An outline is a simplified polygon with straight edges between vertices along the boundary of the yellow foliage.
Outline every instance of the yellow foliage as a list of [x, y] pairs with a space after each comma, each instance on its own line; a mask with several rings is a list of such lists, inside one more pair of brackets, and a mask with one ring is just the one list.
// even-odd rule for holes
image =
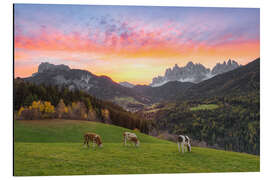
[[40, 112], [43, 112], [45, 108], [43, 103], [41, 103], [39, 107]]
[[110, 114], [109, 116], [109, 110], [107, 109], [102, 109], [101, 112], [103, 117], [107, 119], [109, 119]]
[[18, 116], [20, 116], [22, 112], [25, 108], [23, 107], [21, 107], [18, 112]]
[[33, 101], [32, 104], [32, 108], [39, 108], [41, 103], [40, 101], [35, 102], [37, 101]]
[[45, 101], [44, 104], [44, 111], [50, 113], [55, 112], [54, 107], [55, 106], [51, 105], [52, 104], [48, 101]]
[[31, 110], [33, 109], [37, 109], [41, 112], [47, 112], [51, 113], [49, 112], [54, 112], [54, 106], [52, 105], [51, 104], [49, 101], [45, 101], [44, 103], [40, 101], [33, 101], [31, 106], [29, 106], [30, 111]]
[[78, 104], [76, 102], [72, 102], [72, 109], [76, 109]]
[[[21, 116], [23, 111], [26, 110], [33, 110], [28, 113], [33, 119], [33, 117], [35, 118], [39, 118], [50, 117], [50, 113], [54, 113], [55, 112], [55, 108], [54, 107], [50, 102], [46, 101], [45, 102], [39, 101], [33, 101], [31, 106], [25, 108], [23, 107], [20, 108], [18, 112], [18, 116]], [[30, 112], [31, 114], [29, 114]]]

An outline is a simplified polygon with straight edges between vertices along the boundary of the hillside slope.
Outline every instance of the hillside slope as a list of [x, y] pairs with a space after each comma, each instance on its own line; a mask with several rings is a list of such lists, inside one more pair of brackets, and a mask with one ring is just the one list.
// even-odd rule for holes
[[154, 102], [167, 101], [174, 100], [177, 95], [182, 94], [189, 88], [193, 86], [194, 84], [195, 83], [187, 82], [171, 81], [161, 86], [155, 87], [154, 87], [143, 85], [137, 85], [132, 88], [136, 93], [149, 98], [150, 99]]
[[[137, 134], [141, 142], [139, 149], [132, 146], [124, 147], [122, 143], [122, 132], [127, 129], [109, 125], [84, 121], [64, 120], [44, 120], [40, 121], [15, 121], [14, 168], [14, 176], [21, 176], [52, 175], [76, 175], [99, 174], [138, 174], [161, 173], [213, 172], [236, 172], [259, 171], [260, 167], [260, 161], [258, 156], [232, 152], [228, 152], [211, 149], [193, 147], [192, 152], [183, 154], [178, 152], [176, 144], [139, 133]], [[100, 134], [103, 140], [103, 148], [87, 148], [82, 145], [82, 134], [87, 131], [92, 131]]]
[[260, 91], [260, 58], [255, 60], [244, 66], [242, 66], [234, 70], [216, 76], [210, 79], [194, 85], [187, 90], [183, 94], [179, 94], [179, 99], [191, 99], [217, 96], [221, 96], [233, 94], [237, 95], [242, 94], [249, 92]]
[[[50, 120], [35, 120], [27, 121], [29, 120], [21, 121], [15, 121], [14, 131], [15, 136], [14, 138], [15, 142], [33, 142], [46, 143], [50, 142], [83, 143], [83, 134], [87, 132], [95, 132], [101, 136], [104, 142], [109, 143], [118, 143], [122, 142], [123, 138], [123, 132], [127, 131], [131, 132], [135, 132], [135, 131], [117, 126], [97, 122], [93, 122], [76, 120], [67, 120], [54, 119]], [[147, 135], [142, 133], [136, 132], [140, 138], [144, 143], [168, 143], [167, 141], [161, 140]]]
[[[37, 84], [42, 84], [51, 85], [64, 86], [71, 90], [77, 89], [88, 93], [91, 95], [104, 100], [111, 100], [117, 97], [132, 97], [138, 101], [144, 103], [148, 103], [149, 100], [137, 95], [132, 91], [128, 88], [121, 85], [113, 81], [110, 77], [104, 76], [98, 76], [90, 72], [85, 70], [75, 69], [70, 69], [67, 65], [66, 68], [59, 68], [60, 65], [55, 65], [47, 63], [41, 63], [39, 66], [39, 71], [31, 76], [23, 79], [26, 81], [31, 82]], [[42, 68], [45, 70], [40, 70], [45, 64], [50, 66], [46, 68]]]
[[[121, 107], [111, 102], [98, 99], [82, 91], [76, 90], [72, 91], [67, 88], [47, 85], [39, 85], [23, 81], [22, 79], [18, 78], [14, 80], [14, 105], [15, 115], [20, 119], [32, 120], [35, 119], [43, 119], [44, 116], [44, 112], [41, 113], [39, 108], [40, 115], [38, 117], [33, 111], [29, 111], [29, 106], [32, 106], [34, 102], [36, 103], [39, 101], [47, 101], [51, 103], [54, 107], [55, 112], [48, 114], [46, 118], [52, 118], [61, 117], [65, 119], [77, 119], [95, 121], [112, 124], [132, 129], [136, 128], [141, 130], [142, 132], [147, 133], [149, 129], [146, 120], [126, 111]], [[63, 101], [62, 108], [67, 108], [67, 110], [63, 116], [59, 116], [62, 111], [58, 109], [62, 98]], [[24, 111], [20, 112], [21, 107]], [[78, 106], [78, 101], [80, 103]]]

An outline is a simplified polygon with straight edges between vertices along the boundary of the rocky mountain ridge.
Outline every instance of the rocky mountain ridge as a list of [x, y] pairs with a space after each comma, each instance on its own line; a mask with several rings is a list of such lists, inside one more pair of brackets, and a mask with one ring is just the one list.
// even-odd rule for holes
[[35, 73], [31, 76], [23, 79], [30, 82], [37, 84], [48, 84], [67, 87], [69, 90], [73, 90], [78, 89], [88, 93], [98, 98], [105, 100], [112, 100], [118, 97], [131, 97], [142, 103], [149, 103], [149, 101], [146, 97], [139, 96], [134, 92], [129, 90], [130, 88], [125, 87], [113, 81], [110, 77], [104, 76], [98, 76], [88, 71], [84, 70], [76, 69], [72, 69], [65, 65], [56, 65], [45, 62], [40, 64], [38, 68], [38, 72]]
[[173, 68], [170, 68], [166, 69], [164, 76], [153, 77], [151, 85], [149, 86], [155, 87], [160, 86], [170, 81], [190, 82], [194, 83], [198, 83], [211, 78], [219, 74], [221, 74], [235, 69], [241, 66], [235, 61], [230, 59], [226, 62], [224, 60], [223, 64], [219, 63], [218, 63], [214, 66], [212, 70], [199, 63], [194, 64], [192, 61], [188, 62], [186, 66], [180, 67], [176, 64]]
[[133, 88], [135, 85], [125, 81], [123, 82], [119, 82], [119, 84], [125, 87], [129, 88]]

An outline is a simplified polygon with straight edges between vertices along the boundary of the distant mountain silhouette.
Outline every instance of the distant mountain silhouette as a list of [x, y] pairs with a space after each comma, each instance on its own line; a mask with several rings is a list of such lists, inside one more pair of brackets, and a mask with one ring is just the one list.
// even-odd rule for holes
[[119, 82], [119, 84], [125, 87], [132, 88], [135, 86], [135, 85], [125, 81], [123, 82]]
[[159, 76], [152, 79], [152, 83], [149, 85], [155, 87], [160, 86], [170, 81], [190, 82], [197, 83], [201, 82], [214, 76], [220, 74], [233, 70], [239, 67], [239, 65], [236, 61], [232, 60], [229, 59], [227, 63], [226, 64], [225, 60], [223, 64], [217, 63], [215, 67], [211, 70], [207, 68], [201, 64], [195, 64], [192, 62], [188, 62], [186, 66], [182, 67], [179, 67], [176, 63], [173, 68], [167, 68], [164, 76]]
[[[237, 63], [229, 60], [228, 63], [218, 64], [213, 68], [212, 72], [224, 72], [209, 79], [196, 84], [197, 83], [174, 81], [170, 81], [158, 87], [153, 87], [145, 85], [135, 85], [125, 82], [119, 84], [115, 82], [110, 78], [106, 76], [97, 76], [88, 71], [76, 69], [72, 69], [65, 65], [55, 65], [48, 63], [41, 63], [38, 69], [38, 72], [27, 78], [22, 79], [37, 84], [49, 84], [68, 87], [70, 90], [77, 89], [81, 90], [101, 99], [115, 102], [120, 105], [122, 104], [114, 100], [120, 97], [130, 97], [141, 103], [139, 108], [142, 108], [142, 104], [146, 105], [162, 101], [173, 101], [179, 99], [188, 99], [226, 95], [231, 94], [239, 94], [256, 90], [259, 90], [260, 86], [259, 64], [260, 60], [259, 58], [244, 66], [238, 67]], [[205, 69], [203, 65], [197, 64], [189, 63], [183, 68], [185, 69], [201, 70], [198, 72], [210, 72], [210, 69]], [[168, 70], [167, 75], [182, 68], [175, 66], [173, 70]], [[138, 103], [128, 102], [130, 107], [138, 106]], [[230, 68], [237, 68], [229, 71]], [[131, 86], [126, 88], [124, 85]], [[196, 75], [196, 77], [200, 77], [200, 75]]]

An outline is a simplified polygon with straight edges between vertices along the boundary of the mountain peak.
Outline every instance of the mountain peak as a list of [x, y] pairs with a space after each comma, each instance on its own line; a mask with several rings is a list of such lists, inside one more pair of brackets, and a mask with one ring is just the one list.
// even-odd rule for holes
[[52, 71], [63, 70], [67, 71], [70, 70], [69, 66], [63, 64], [57, 65], [52, 64], [48, 62], [42, 62], [38, 67], [38, 73], [42, 73], [48, 71]]
[[211, 75], [215, 75], [224, 73], [235, 69], [241, 66], [235, 61], [230, 59], [226, 62], [227, 61], [222, 62], [224, 63], [222, 64], [217, 63], [215, 67], [213, 68], [211, 73], [213, 74]]
[[203, 65], [199, 63], [195, 64], [191, 61], [190, 61], [185, 65], [187, 66], [179, 67], [176, 63], [173, 68], [169, 68], [165, 70], [165, 75], [163, 76], [154, 77], [150, 86], [160, 86], [170, 81], [174, 81], [189, 82], [198, 83], [219, 74], [227, 72], [235, 69], [239, 67], [239, 65], [236, 61], [229, 59], [228, 62], [224, 61], [223, 64], [219, 63], [216, 64], [215, 67], [211, 70]]
[[135, 85], [125, 81], [123, 82], [119, 82], [119, 84], [125, 87], [129, 88], [133, 88]]
[[195, 66], [193, 65], [195, 64], [191, 61], [189, 61], [186, 66], [187, 67]]

